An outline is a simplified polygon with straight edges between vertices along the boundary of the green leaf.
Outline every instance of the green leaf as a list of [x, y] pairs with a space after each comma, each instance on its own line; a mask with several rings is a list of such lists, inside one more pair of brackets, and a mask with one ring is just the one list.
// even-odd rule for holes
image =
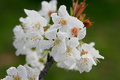
[[73, 10], [71, 6], [70, 9], [70, 15], [73, 16]]

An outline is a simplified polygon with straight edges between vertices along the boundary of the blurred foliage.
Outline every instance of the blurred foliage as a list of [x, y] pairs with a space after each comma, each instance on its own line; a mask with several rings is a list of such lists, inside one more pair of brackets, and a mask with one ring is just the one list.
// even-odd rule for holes
[[[46, 80], [81, 80], [79, 79], [88, 80], [120, 80], [119, 74], [120, 72], [120, 60], [119, 56], [120, 56], [119, 50], [120, 40], [120, 9], [119, 11], [120, 4], [120, 0], [88, 0], [85, 2], [89, 5], [88, 6], [83, 13], [86, 13], [87, 17], [90, 18], [90, 21], [94, 22], [93, 26], [89, 28], [87, 28], [87, 34], [84, 40], [84, 42], [90, 43], [92, 41], [96, 43], [95, 48], [99, 50], [101, 55], [102, 55], [106, 58], [103, 60], [99, 60], [102, 62], [97, 65], [98, 66], [93, 66], [93, 69], [88, 73], [85, 72], [81, 74], [77, 71], [69, 71], [59, 68], [56, 67], [56, 64], [53, 65], [48, 73], [47, 77], [46, 75]], [[15, 26], [20, 24], [19, 19], [21, 17], [26, 17], [26, 15], [23, 10], [23, 9], [38, 10], [40, 9], [42, 0], [0, 0], [0, 79], [5, 77], [6, 73], [6, 71], [10, 66], [14, 66], [16, 67], [20, 64], [24, 65], [25, 61], [25, 56], [20, 56], [16, 57], [14, 53], [15, 53], [15, 50], [12, 44], [13, 43], [14, 35], [12, 31]], [[72, 6], [72, 0], [59, 0], [58, 3], [58, 7], [62, 4], [66, 5], [68, 10], [69, 10], [69, 7]], [[80, 2], [84, 0], [79, 0]], [[12, 56], [12, 57], [10, 56], [11, 54]], [[11, 63], [9, 62], [12, 61]], [[7, 64], [2, 64], [5, 63]]]

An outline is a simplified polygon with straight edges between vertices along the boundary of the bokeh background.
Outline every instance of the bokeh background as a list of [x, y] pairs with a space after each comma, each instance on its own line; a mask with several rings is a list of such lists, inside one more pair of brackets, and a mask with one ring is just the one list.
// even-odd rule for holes
[[[70, 71], [59, 68], [56, 67], [56, 64], [53, 64], [53, 65], [49, 71], [47, 76], [46, 76], [45, 80], [91, 80], [120, 80], [120, 34], [120, 0], [86, 0], [86, 2], [88, 5], [88, 6], [83, 13], [86, 13], [88, 19], [89, 17], [91, 21], [94, 22], [93, 26], [89, 28], [87, 28], [87, 34], [84, 40], [84, 42], [91, 43], [89, 42], [94, 42], [96, 43], [95, 48], [99, 50], [101, 55], [102, 55], [106, 58], [104, 60], [100, 60], [101, 63], [97, 63], [99, 64], [97, 66], [93, 66], [93, 69], [88, 73], [85, 72], [81, 74], [77, 71]], [[40, 10], [42, 0], [0, 0], [0, 79], [5, 77], [6, 73], [6, 71], [9, 67], [13, 66], [17, 67], [20, 64], [24, 65], [25, 61], [25, 56], [15, 56], [15, 50], [12, 44], [14, 35], [12, 30], [15, 26], [20, 24], [19, 19], [21, 17], [26, 17], [26, 15], [23, 10], [23, 9], [38, 10], [36, 11]], [[62, 4], [66, 5], [68, 10], [69, 10], [69, 7], [72, 6], [72, 0], [59, 0], [58, 3], [58, 7]], [[80, 2], [84, 0], [79, 0]], [[50, 0], [46, 0], [48, 1]]]

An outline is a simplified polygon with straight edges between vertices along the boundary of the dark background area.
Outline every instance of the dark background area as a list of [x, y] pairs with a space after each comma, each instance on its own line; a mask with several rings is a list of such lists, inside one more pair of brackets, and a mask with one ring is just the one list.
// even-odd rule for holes
[[[96, 43], [95, 48], [99, 50], [101, 55], [102, 55], [106, 58], [104, 60], [100, 60], [101, 63], [97, 63], [99, 64], [97, 66], [93, 66], [93, 69], [88, 73], [85, 72], [81, 74], [77, 71], [70, 71], [59, 68], [56, 67], [56, 64], [53, 65], [49, 71], [47, 76], [45, 80], [91, 80], [120, 80], [120, 46], [119, 48], [120, 42], [120, 0], [86, 0], [86, 2], [88, 5], [88, 6], [83, 13], [87, 14], [86, 18], [90, 18], [90, 21], [94, 22], [93, 26], [87, 28], [87, 34], [84, 40], [83, 41], [88, 43], [93, 42], [95, 42]], [[13, 38], [14, 36], [13, 31], [12, 31], [15, 26], [20, 24], [19, 19], [21, 17], [26, 17], [26, 14], [25, 14], [23, 9], [38, 10], [36, 11], [40, 10], [42, 0], [0, 0], [0, 79], [5, 77], [6, 75], [6, 71], [9, 67], [13, 66], [17, 67], [20, 64], [24, 65], [25, 63], [25, 56], [15, 56], [15, 50], [12, 44], [13, 44]], [[72, 0], [59, 0], [58, 3], [58, 9], [61, 4], [62, 4], [66, 5], [69, 12], [69, 7], [72, 6]], [[84, 0], [79, 0], [80, 2]], [[46, 0], [48, 1], [50, 0]]]

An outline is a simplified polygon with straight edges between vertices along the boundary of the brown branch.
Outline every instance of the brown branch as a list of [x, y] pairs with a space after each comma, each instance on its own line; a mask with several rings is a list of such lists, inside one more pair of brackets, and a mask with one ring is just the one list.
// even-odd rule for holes
[[55, 62], [52, 56], [51, 57], [49, 53], [48, 52], [47, 60], [46, 64], [44, 68], [41, 72], [39, 76], [39, 80], [44, 80], [45, 76], [47, 75], [48, 71], [53, 63]]

